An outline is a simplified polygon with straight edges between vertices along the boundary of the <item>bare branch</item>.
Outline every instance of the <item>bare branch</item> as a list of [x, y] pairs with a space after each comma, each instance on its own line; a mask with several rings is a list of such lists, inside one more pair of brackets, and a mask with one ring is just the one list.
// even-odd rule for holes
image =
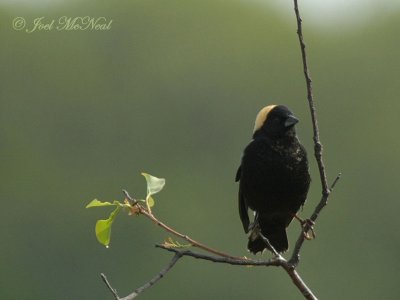
[[[306, 46], [304, 40], [302, 26], [302, 21], [299, 10], [298, 4], [298, 0], [294, 0], [294, 7], [297, 23], [297, 33], [300, 45], [303, 65], [303, 69], [306, 82], [307, 92], [307, 96], [313, 127], [314, 153], [318, 166], [322, 188], [322, 196], [310, 219], [314, 224], [322, 208], [326, 206], [331, 190], [333, 189], [340, 177], [340, 173], [329, 190], [325, 166], [323, 161], [322, 152], [323, 148], [320, 141], [316, 110], [313, 97], [313, 93], [312, 82], [308, 65], [306, 50]], [[305, 238], [303, 232], [301, 232], [290, 260], [289, 261], [294, 268], [298, 265], [300, 257], [300, 251]], [[311, 228], [311, 224], [307, 223], [304, 228], [304, 232], [308, 232]]]
[[137, 289], [126, 297], [119, 298], [115, 290], [108, 281], [105, 275], [101, 274], [103, 280], [109, 289], [117, 300], [131, 300], [137, 297], [141, 293], [156, 283], [168, 273], [174, 266], [179, 259], [185, 256], [192, 257], [198, 259], [219, 263], [242, 266], [262, 266], [266, 267], [273, 266], [284, 268], [300, 291], [306, 299], [317, 300], [317, 299], [292, 266], [287, 260], [280, 255], [274, 257], [268, 260], [258, 260], [243, 258], [235, 258], [215, 256], [194, 252], [190, 250], [173, 248], [162, 245], [155, 245], [157, 247], [174, 253], [174, 256], [168, 265], [163, 269], [152, 279], [141, 287]]
[[322, 187], [322, 195], [329, 195], [329, 191], [327, 178], [325, 168], [322, 157], [322, 151], [323, 147], [320, 141], [318, 124], [315, 105], [314, 103], [313, 94], [312, 82], [309, 69], [306, 51], [306, 47], [303, 36], [302, 25], [302, 21], [299, 10], [298, 5], [298, 0], [294, 0], [294, 8], [296, 16], [297, 24], [297, 32], [299, 40], [301, 51], [303, 65], [303, 69], [306, 82], [307, 90], [307, 97], [312, 121], [313, 129], [314, 137], [313, 135], [314, 145], [314, 152], [317, 162], [319, 170], [321, 183]]
[[[325, 195], [325, 197], [323, 196], [321, 200], [318, 204], [310, 219], [315, 222], [316, 218], [317, 219], [320, 212], [323, 208], [324, 207], [327, 205], [328, 195]], [[333, 182], [329, 190], [330, 190], [330, 194], [331, 193], [339, 180], [341, 176], [341, 173], [339, 173]]]
[[222, 257], [207, 255], [208, 254], [197, 253], [190, 250], [182, 250], [174, 248], [163, 246], [165, 245], [156, 245], [156, 247], [175, 253], [179, 253], [183, 256], [188, 256], [199, 259], [211, 261], [217, 263], [222, 263], [234, 265], [249, 266], [280, 266], [286, 262], [282, 257], [278, 257], [267, 260], [256, 260], [244, 258], [236, 258]]
[[137, 209], [139, 213], [144, 215], [154, 222], [156, 224], [172, 234], [181, 238], [187, 241], [192, 245], [206, 251], [223, 257], [227, 257], [233, 259], [241, 259], [241, 257], [232, 256], [230, 255], [214, 249], [203, 244], [191, 238], [187, 235], [185, 235], [168, 226], [156, 218], [153, 213], [150, 212], [140, 205], [137, 200], [130, 196], [126, 190], [122, 190], [125, 196], [133, 206]]
[[105, 274], [103, 273], [100, 274], [100, 275], [103, 281], [111, 292], [116, 300], [119, 300], [120, 299], [118, 295], [116, 290], [112, 287], [107, 278]]
[[[298, 265], [300, 257], [300, 252], [305, 239], [304, 232], [308, 232], [311, 228], [311, 224], [307, 222], [303, 230], [300, 234], [296, 242], [295, 248], [294, 248], [292, 256], [289, 261], [289, 265], [290, 263], [294, 269], [297, 265]], [[327, 199], [328, 195], [323, 195], [320, 202], [319, 202], [314, 211], [310, 219], [312, 222], [310, 223], [314, 223], [323, 207], [327, 205]], [[334, 191], [333, 190], [339, 180], [341, 176], [340, 172], [335, 179], [331, 186], [330, 191]]]
[[165, 276], [182, 256], [178, 251], [173, 257], [167, 266], [164, 268], [154, 277], [148, 282], [141, 287], [137, 289], [133, 292], [127, 296], [122, 298], [119, 298], [119, 300], [131, 300], [135, 298], [144, 291], [152, 286]]
[[135, 298], [141, 293], [145, 291], [148, 288], [152, 286], [158, 281], [165, 276], [176, 263], [182, 256], [182, 254], [178, 252], [176, 252], [174, 256], [166, 267], [163, 269], [154, 277], [148, 282], [141, 287], [137, 288], [137, 289], [127, 296], [122, 298], [119, 297], [116, 291], [111, 285], [107, 279], [106, 275], [102, 273], [101, 272], [101, 277], [108, 288], [112, 293], [114, 296], [116, 300], [131, 300]]
[[[189, 242], [191, 245], [222, 257], [225, 257], [233, 259], [244, 259], [241, 257], [233, 256], [228, 254], [212, 248], [197, 241], [188, 236], [181, 233], [170, 227], [156, 218], [154, 214], [148, 211], [142, 206], [137, 202], [136, 202], [134, 206], [135, 210], [140, 214], [145, 216], [151, 220], [156, 224], [172, 234]], [[126, 197], [131, 201], [135, 201], [134, 198], [130, 197], [128, 193], [124, 190], [123, 190]]]
[[302, 294], [305, 299], [312, 300], [317, 300], [316, 296], [315, 296], [311, 290], [304, 282], [300, 276], [290, 263], [288, 262], [279, 254], [275, 257], [265, 261], [256, 260], [248, 259], [232, 259], [223, 257], [219, 257], [202, 254], [193, 252], [189, 250], [179, 250], [174, 248], [166, 247], [162, 245], [155, 246], [174, 253], [179, 253], [183, 256], [189, 256], [197, 259], [201, 259], [211, 261], [217, 263], [224, 263], [233, 265], [248, 266], [275, 266], [284, 268], [285, 270], [291, 278], [293, 282]]
[[288, 263], [283, 265], [283, 267], [288, 274], [291, 278], [293, 282], [302, 294], [306, 300], [318, 300], [311, 290], [304, 282], [295, 269], [291, 267], [292, 266]]

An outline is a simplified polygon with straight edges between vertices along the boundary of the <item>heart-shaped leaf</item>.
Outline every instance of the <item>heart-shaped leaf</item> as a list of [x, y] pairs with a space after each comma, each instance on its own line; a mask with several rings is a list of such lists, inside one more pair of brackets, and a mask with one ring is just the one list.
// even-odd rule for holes
[[109, 244], [110, 244], [111, 232], [111, 227], [115, 219], [121, 208], [120, 206], [117, 206], [115, 210], [111, 213], [108, 219], [104, 220], [99, 220], [96, 222], [95, 231], [97, 239], [100, 243], [108, 248]]

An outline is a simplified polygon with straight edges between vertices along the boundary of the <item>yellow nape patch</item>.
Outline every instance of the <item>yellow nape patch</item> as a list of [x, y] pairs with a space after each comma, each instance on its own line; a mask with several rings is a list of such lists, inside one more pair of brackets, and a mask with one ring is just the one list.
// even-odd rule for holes
[[278, 105], [270, 105], [261, 109], [257, 115], [254, 128], [253, 133], [262, 127], [266, 120], [270, 111]]

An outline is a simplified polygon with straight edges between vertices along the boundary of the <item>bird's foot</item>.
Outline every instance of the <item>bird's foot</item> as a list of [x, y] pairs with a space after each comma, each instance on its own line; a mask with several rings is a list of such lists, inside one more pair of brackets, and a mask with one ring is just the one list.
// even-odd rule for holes
[[315, 238], [316, 236], [313, 226], [315, 225], [314, 221], [313, 221], [310, 219], [302, 219], [295, 214], [293, 214], [293, 217], [300, 222], [301, 226], [303, 230], [303, 235], [306, 240], [311, 240]]

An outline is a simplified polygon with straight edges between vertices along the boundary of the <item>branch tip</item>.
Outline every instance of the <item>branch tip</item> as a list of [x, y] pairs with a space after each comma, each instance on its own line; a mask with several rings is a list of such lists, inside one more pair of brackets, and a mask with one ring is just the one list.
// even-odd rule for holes
[[103, 273], [100, 274], [100, 275], [103, 281], [106, 285], [107, 287], [113, 295], [116, 300], [119, 300], [120, 299], [116, 290], [116, 289], [113, 288], [109, 282], [105, 274]]

